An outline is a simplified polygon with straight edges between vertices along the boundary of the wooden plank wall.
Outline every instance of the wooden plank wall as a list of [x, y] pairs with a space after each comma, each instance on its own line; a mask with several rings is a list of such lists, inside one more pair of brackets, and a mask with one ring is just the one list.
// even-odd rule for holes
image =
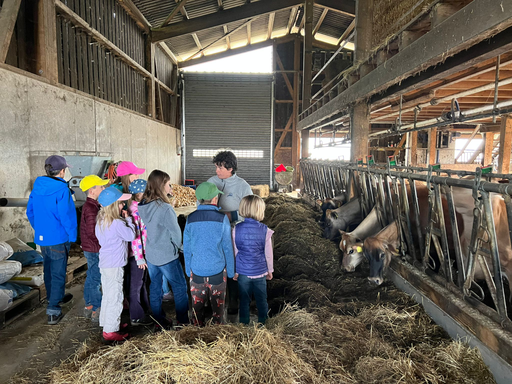
[[[143, 76], [124, 62], [115, 58], [108, 50], [97, 44], [84, 32], [76, 28], [67, 20], [57, 14], [57, 35], [59, 70], [59, 82], [63, 84], [140, 113], [147, 114], [147, 99], [146, 82]], [[87, 22], [91, 27], [95, 29], [121, 49], [140, 65], [144, 66], [145, 60], [144, 35], [122, 7], [114, 0], [68, 0], [66, 5]]]

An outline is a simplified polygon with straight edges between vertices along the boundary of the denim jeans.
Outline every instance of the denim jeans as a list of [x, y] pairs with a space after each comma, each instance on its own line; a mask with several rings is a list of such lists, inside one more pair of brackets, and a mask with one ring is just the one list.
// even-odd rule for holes
[[48, 303], [46, 313], [48, 315], [60, 315], [62, 311], [59, 304], [63, 298], [65, 293], [66, 275], [66, 271], [70, 246], [70, 242], [65, 242], [67, 243], [49, 246], [41, 246], [41, 252], [43, 256], [44, 280], [47, 293], [47, 297]]
[[92, 310], [96, 311], [101, 305], [102, 294], [100, 289], [101, 285], [101, 277], [100, 270], [98, 265], [99, 261], [99, 253], [89, 252], [84, 251], [84, 256], [86, 257], [88, 266], [86, 279], [84, 286], [84, 296], [85, 306], [92, 306]]
[[155, 319], [159, 322], [165, 321], [165, 314], [162, 308], [162, 299], [163, 293], [162, 289], [163, 275], [169, 281], [174, 295], [177, 322], [184, 324], [189, 323], [188, 313], [189, 305], [187, 284], [185, 278], [179, 259], [175, 259], [169, 263], [159, 266], [154, 265], [148, 262], [147, 263], [149, 273], [151, 282], [149, 299], [152, 312]]
[[264, 324], [267, 318], [268, 307], [267, 298], [267, 286], [266, 277], [264, 277], [253, 279], [243, 275], [238, 275], [238, 285], [240, 305], [239, 312], [239, 319], [240, 323], [247, 324], [249, 323], [250, 315], [250, 305], [253, 293], [255, 298], [258, 312], [258, 322]]

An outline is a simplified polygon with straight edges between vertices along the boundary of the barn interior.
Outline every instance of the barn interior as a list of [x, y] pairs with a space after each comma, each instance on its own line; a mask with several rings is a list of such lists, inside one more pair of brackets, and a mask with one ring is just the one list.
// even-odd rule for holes
[[[130, 340], [116, 346], [102, 343], [100, 326], [82, 317], [87, 264], [79, 243], [72, 245], [67, 272], [67, 290], [74, 296], [58, 326], [47, 325], [41, 263], [26, 267], [5, 284], [21, 284], [23, 288], [1, 287], [11, 295], [0, 310], [0, 383], [144, 383], [363, 383], [509, 383], [512, 376], [512, 268], [512, 194], [511, 181], [512, 123], [512, 0], [467, 0], [0, 0], [0, 254], [39, 252], [26, 212], [27, 200], [48, 156], [61, 154], [71, 166], [65, 176], [79, 212], [86, 197], [78, 186], [84, 176], [91, 174], [109, 178], [119, 161], [129, 161], [146, 170], [143, 179], [155, 168], [168, 173], [175, 192], [175, 209], [181, 223], [197, 206], [193, 188], [216, 174], [211, 158], [220, 150], [230, 149], [238, 158], [238, 174], [267, 202], [264, 223], [274, 231], [274, 278], [267, 287], [270, 317], [265, 327], [242, 327], [232, 314], [223, 326], [185, 327], [155, 334], [152, 327], [134, 327]], [[382, 281], [369, 280], [373, 262], [363, 256], [354, 272], [345, 269], [338, 230], [354, 231], [373, 211], [381, 229], [397, 223], [398, 244]], [[340, 218], [349, 217], [348, 204], [357, 200], [357, 218], [340, 226]], [[241, 63], [234, 69], [222, 69], [237, 58]], [[163, 303], [168, 313], [174, 313], [174, 302]], [[282, 163], [288, 171], [275, 172]]]

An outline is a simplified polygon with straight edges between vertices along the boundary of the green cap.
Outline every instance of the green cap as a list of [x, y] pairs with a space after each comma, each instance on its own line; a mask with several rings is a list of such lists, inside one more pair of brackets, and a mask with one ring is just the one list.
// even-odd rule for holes
[[204, 182], [199, 185], [196, 189], [195, 195], [198, 200], [210, 200], [217, 196], [219, 193], [223, 195], [223, 192], [219, 190], [215, 184], [208, 182]]

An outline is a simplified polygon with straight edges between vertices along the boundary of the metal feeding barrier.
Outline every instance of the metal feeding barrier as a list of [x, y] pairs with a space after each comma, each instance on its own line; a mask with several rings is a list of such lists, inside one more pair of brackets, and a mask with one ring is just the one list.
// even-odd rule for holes
[[[336, 161], [322, 161], [304, 160], [299, 163], [304, 183], [303, 194], [322, 200], [345, 194], [346, 202], [352, 197], [359, 197], [363, 218], [375, 207], [381, 224], [386, 225], [397, 220], [400, 230], [401, 253], [403, 260], [427, 275], [436, 282], [473, 306], [511, 332], [512, 322], [507, 313], [507, 304], [492, 204], [498, 193], [504, 199], [508, 226], [508, 234], [512, 245], [512, 175], [491, 173], [492, 167], [477, 168], [475, 172], [442, 169], [438, 164], [427, 168], [397, 166], [392, 156], [386, 164], [375, 164], [369, 155], [367, 162], [347, 163]], [[463, 196], [467, 196], [464, 201], [466, 212], [472, 212], [472, 227], [463, 229], [472, 231], [468, 247], [462, 247], [457, 218], [457, 210], [463, 200], [456, 201], [456, 196]], [[428, 204], [427, 217], [426, 225], [421, 226], [418, 188], [427, 193]], [[475, 280], [477, 267], [483, 274], [483, 279]], [[425, 208], [426, 204], [424, 199], [421, 205]], [[449, 244], [449, 235], [453, 240]]]

